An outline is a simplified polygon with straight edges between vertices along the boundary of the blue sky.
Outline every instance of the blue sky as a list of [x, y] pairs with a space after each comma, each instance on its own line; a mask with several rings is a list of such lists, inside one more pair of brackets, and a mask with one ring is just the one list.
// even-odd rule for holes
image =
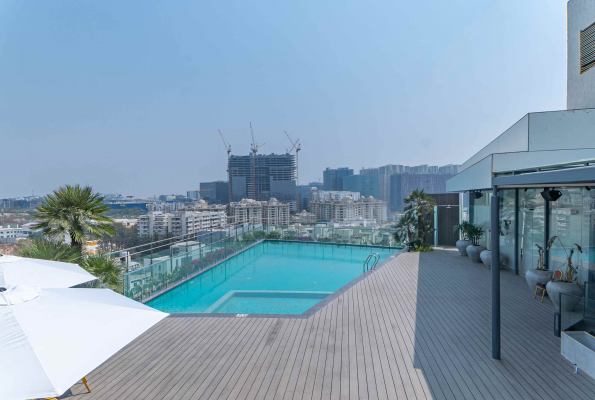
[[248, 154], [250, 143], [250, 120], [263, 153], [284, 152], [288, 144], [284, 131], [301, 140], [300, 183], [321, 179], [323, 168], [346, 166], [357, 169], [388, 164], [460, 164], [528, 112], [565, 109], [566, 97], [566, 1], [557, 0], [467, 0], [411, 2], [383, 1], [123, 1], [1, 1], [0, 8], [0, 198], [45, 193], [63, 184], [90, 184], [98, 191], [140, 196], [180, 193], [197, 188], [199, 182], [226, 178], [226, 152], [216, 130], [221, 129], [234, 154]]

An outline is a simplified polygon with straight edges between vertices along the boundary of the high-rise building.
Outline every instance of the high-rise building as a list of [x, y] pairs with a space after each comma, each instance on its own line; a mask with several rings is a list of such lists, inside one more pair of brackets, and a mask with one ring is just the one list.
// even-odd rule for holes
[[203, 199], [211, 204], [229, 204], [229, 187], [227, 181], [215, 181], [213, 182], [204, 182], [200, 183], [200, 187], [201, 197]]
[[390, 177], [391, 183], [391, 199], [390, 208], [394, 211], [402, 211], [404, 205], [403, 201], [413, 189], [422, 189], [428, 194], [446, 193], [446, 181], [451, 178], [454, 174], [432, 174], [428, 173], [424, 174], [409, 174], [395, 174]]
[[325, 171], [323, 171], [323, 190], [338, 191], [343, 191], [343, 179], [344, 177], [353, 175], [354, 173], [353, 169], [351, 169], [344, 167], [335, 169], [331, 169], [327, 167]]
[[232, 155], [229, 159], [228, 172], [231, 183], [232, 202], [237, 202], [244, 198], [262, 201], [275, 197], [280, 201], [292, 203], [292, 210], [296, 206], [296, 178], [295, 155], [283, 154], [256, 155], [255, 159], [251, 153], [247, 156], [238, 156]]
[[343, 178], [343, 190], [346, 191], [359, 192], [363, 196], [367, 197], [372, 196], [377, 199], [378, 195], [378, 175], [351, 175]]

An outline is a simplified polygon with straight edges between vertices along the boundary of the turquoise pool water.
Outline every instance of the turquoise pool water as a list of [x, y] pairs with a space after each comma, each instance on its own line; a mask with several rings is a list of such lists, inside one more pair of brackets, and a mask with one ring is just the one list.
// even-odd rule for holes
[[369, 254], [378, 252], [381, 261], [394, 254], [397, 250], [378, 247], [364, 247], [309, 243], [263, 242], [241, 253], [217, 266], [150, 301], [147, 305], [167, 313], [227, 313], [300, 314], [363, 273], [362, 266]]

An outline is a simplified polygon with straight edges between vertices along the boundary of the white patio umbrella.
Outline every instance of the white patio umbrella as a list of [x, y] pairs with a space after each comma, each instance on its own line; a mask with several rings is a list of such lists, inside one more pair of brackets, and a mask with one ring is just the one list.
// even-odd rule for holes
[[18, 284], [0, 292], [0, 400], [17, 400], [54, 397], [60, 396], [72, 386], [141, 334], [168, 315], [106, 289], [42, 289]]
[[94, 280], [94, 276], [76, 264], [61, 262], [19, 257], [7, 255], [0, 255], [0, 287], [23, 284], [43, 288], [65, 288], [70, 287]]

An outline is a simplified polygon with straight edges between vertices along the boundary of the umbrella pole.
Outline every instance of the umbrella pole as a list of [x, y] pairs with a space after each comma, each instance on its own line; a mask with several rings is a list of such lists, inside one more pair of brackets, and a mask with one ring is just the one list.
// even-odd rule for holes
[[91, 389], [89, 387], [87, 383], [86, 377], [84, 377], [83, 376], [82, 381], [89, 393], [91, 393]]

